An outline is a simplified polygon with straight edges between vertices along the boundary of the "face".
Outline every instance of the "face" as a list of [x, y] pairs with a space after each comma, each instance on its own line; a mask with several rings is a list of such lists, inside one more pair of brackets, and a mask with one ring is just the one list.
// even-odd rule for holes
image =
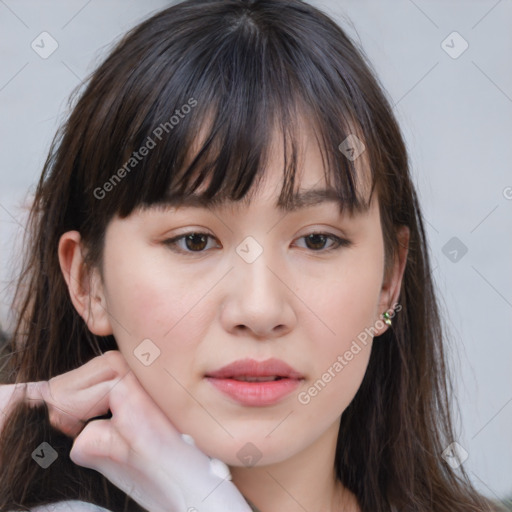
[[[125, 219], [114, 218], [107, 228], [104, 251], [102, 290], [112, 330], [119, 347], [140, 382], [180, 432], [193, 436], [199, 449], [236, 467], [244, 464], [238, 451], [248, 443], [255, 445], [261, 455], [258, 466], [287, 460], [328, 434], [337, 433], [340, 415], [351, 402], [365, 374], [371, 348], [371, 336], [361, 334], [377, 325], [383, 332], [380, 314], [391, 306], [384, 289], [384, 251], [377, 197], [366, 214], [340, 215], [336, 202], [326, 202], [284, 213], [274, 207], [282, 184], [282, 160], [276, 157], [268, 168], [264, 182], [248, 206], [230, 203], [212, 211], [196, 207], [138, 210]], [[269, 401], [244, 403], [220, 390], [205, 376], [237, 360], [250, 358], [260, 362], [275, 357], [299, 372], [301, 380], [288, 379], [288, 393], [277, 399], [273, 390]], [[325, 184], [321, 156], [316, 145], [307, 145], [299, 191], [324, 188]], [[243, 388], [253, 385], [270, 389], [275, 384], [244, 383]]]

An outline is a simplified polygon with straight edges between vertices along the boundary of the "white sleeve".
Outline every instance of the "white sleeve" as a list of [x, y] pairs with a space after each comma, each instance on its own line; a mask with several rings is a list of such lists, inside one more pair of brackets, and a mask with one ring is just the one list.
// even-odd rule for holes
[[31, 512], [111, 512], [106, 509], [96, 505], [87, 502], [76, 500], [67, 500], [45, 505], [41, 505], [31, 509]]

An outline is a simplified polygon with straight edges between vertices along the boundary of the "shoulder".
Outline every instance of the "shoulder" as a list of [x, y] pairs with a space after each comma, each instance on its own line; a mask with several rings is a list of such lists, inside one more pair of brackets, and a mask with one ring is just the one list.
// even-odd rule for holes
[[111, 512], [106, 509], [94, 504], [82, 501], [76, 500], [67, 500], [45, 505], [41, 505], [31, 509], [31, 512]]

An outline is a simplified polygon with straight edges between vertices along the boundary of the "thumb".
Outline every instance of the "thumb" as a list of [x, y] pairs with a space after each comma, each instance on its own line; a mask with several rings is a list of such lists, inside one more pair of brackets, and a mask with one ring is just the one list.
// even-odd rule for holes
[[125, 464], [129, 457], [130, 448], [124, 439], [115, 433], [112, 424], [110, 420], [93, 420], [87, 424], [75, 440], [70, 453], [70, 458], [74, 463], [84, 467], [97, 470], [104, 467], [106, 461], [112, 462], [116, 464]]

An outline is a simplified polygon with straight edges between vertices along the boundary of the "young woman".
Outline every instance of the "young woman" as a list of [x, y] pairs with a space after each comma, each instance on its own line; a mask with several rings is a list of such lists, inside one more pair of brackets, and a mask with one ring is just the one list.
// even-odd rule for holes
[[9, 350], [6, 410], [0, 444], [0, 510], [42, 510], [41, 505], [60, 502], [69, 511], [92, 503], [110, 510], [284, 511], [482, 511], [494, 508], [473, 489], [461, 465], [454, 471], [441, 456], [456, 438], [451, 426], [449, 384], [443, 351], [443, 334], [431, 277], [422, 217], [409, 172], [406, 148], [389, 103], [361, 52], [328, 16], [300, 0], [189, 0], [162, 11], [130, 31], [91, 77], [51, 148], [33, 203], [26, 259], [15, 302], [20, 317]]

